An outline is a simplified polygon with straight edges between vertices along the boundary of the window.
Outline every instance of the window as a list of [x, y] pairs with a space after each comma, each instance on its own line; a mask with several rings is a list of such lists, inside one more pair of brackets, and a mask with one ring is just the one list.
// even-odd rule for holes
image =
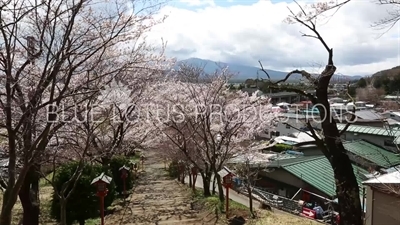
[[392, 147], [396, 147], [396, 143], [395, 145], [394, 140], [384, 140], [384, 146]]
[[278, 136], [276, 137], [280, 136], [280, 132], [278, 130], [276, 133], [275, 131], [275, 136]]
[[396, 116], [394, 114], [390, 114], [390, 118], [391, 116], [392, 118]]

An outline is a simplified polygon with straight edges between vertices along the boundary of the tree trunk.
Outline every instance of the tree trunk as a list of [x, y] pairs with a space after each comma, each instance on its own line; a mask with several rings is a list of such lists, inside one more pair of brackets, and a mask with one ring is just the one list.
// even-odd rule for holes
[[363, 225], [362, 216], [362, 210], [361, 205], [359, 188], [358, 184], [352, 165], [351, 161], [346, 153], [342, 143], [332, 143], [331, 144], [332, 140], [326, 140], [328, 146], [337, 146], [335, 147], [328, 147], [330, 151], [336, 152], [331, 158], [331, 165], [332, 165], [336, 182], [336, 192], [338, 200], [339, 205], [340, 221], [340, 225]]
[[192, 180], [192, 176], [190, 173], [189, 178], [189, 187], [191, 187], [192, 189], [193, 185], [192, 187], [193, 183]]
[[60, 217], [60, 225], [68, 225], [67, 222], [67, 199], [66, 199], [63, 197], [61, 197], [60, 200], [60, 208], [61, 212]]
[[185, 184], [185, 176], [186, 176], [185, 172], [186, 171], [182, 172], [181, 177], [181, 183], [184, 184]]
[[[9, 185], [6, 189], [3, 194], [3, 198], [1, 211], [0, 218], [0, 224], [3, 225], [11, 225], [12, 217], [12, 210], [18, 198], [18, 192], [17, 190], [21, 188], [22, 184], [22, 180], [26, 175], [28, 169], [27, 167], [23, 167], [18, 177], [18, 179], [13, 186]], [[13, 170], [9, 168], [9, 173], [15, 173], [15, 170]], [[11, 157], [10, 160], [11, 162]]]
[[218, 190], [219, 200], [222, 202], [224, 202], [225, 199], [223, 189], [221, 178], [217, 173], [215, 176], [216, 178]]
[[6, 225], [11, 225], [11, 218], [12, 220], [11, 213], [12, 209], [13, 208], [9, 209], [5, 207], [2, 207], [2, 210], [0, 218], [0, 224], [3, 225], [3, 224]]
[[211, 196], [210, 187], [210, 179], [211, 173], [200, 173], [202, 178], [203, 184], [203, 193], [204, 197], [207, 197]]
[[214, 176], [213, 179], [212, 191], [212, 195], [215, 195], [216, 193], [216, 189], [215, 191], [216, 185], [216, 176]]
[[253, 208], [253, 202], [252, 193], [252, 189], [250, 185], [247, 185], [247, 191], [249, 195], [249, 208], [252, 218], [256, 217], [255, 216]]
[[25, 177], [24, 182], [19, 192], [19, 196], [23, 210], [23, 214], [22, 225], [39, 225], [39, 216], [40, 212], [39, 197], [39, 178], [38, 167], [32, 166]]
[[322, 73], [316, 89], [316, 94], [319, 105], [317, 107], [319, 110], [322, 123], [322, 127], [325, 139], [323, 143], [319, 142], [317, 143], [329, 161], [333, 169], [336, 183], [336, 192], [338, 199], [340, 218], [340, 225], [363, 225], [361, 203], [358, 183], [352, 166], [352, 163], [342, 142], [336, 123], [332, 118], [330, 110], [330, 105], [328, 101], [328, 86], [332, 75], [324, 75], [333, 70], [330, 74], [333, 74], [336, 68], [333, 65], [331, 55], [328, 65]]

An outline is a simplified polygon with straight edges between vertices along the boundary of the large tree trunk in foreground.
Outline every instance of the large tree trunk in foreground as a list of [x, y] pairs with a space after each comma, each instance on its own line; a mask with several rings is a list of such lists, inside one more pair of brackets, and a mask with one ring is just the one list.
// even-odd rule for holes
[[23, 214], [22, 225], [39, 225], [39, 216], [40, 212], [39, 197], [39, 173], [37, 172], [38, 168], [36, 166], [32, 166], [29, 170], [26, 176], [23, 184], [19, 192], [19, 196], [23, 210]]
[[[320, 112], [325, 143], [319, 142], [319, 146], [329, 161], [333, 169], [336, 185], [336, 193], [339, 201], [340, 225], [363, 225], [361, 203], [358, 183], [352, 166], [352, 163], [342, 142], [340, 136], [336, 123], [332, 118], [330, 111], [330, 105], [328, 101], [328, 87], [330, 80], [336, 69], [333, 65], [332, 60], [329, 60], [328, 66], [326, 66], [325, 70], [321, 75], [316, 90], [316, 94], [319, 105], [317, 106]], [[332, 59], [332, 55], [330, 55], [330, 59]]]

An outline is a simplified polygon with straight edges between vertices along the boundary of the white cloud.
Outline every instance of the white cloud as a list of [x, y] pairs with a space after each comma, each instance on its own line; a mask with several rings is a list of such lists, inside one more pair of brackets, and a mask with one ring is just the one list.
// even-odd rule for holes
[[[225, 62], [233, 62], [245, 65], [258, 66], [258, 60], [262, 60], [266, 68], [287, 71], [294, 68], [309, 69], [313, 71], [320, 69], [317, 65], [325, 65], [327, 58], [326, 53], [320, 43], [316, 39], [302, 37], [300, 31], [308, 32], [305, 28], [297, 24], [292, 25], [283, 22], [289, 13], [287, 7], [297, 11], [297, 8], [294, 3], [260, 1], [251, 5], [236, 5], [228, 7], [210, 6], [201, 9], [191, 10], [168, 6], [162, 9], [160, 13], [169, 15], [165, 23], [154, 28], [151, 37], [158, 41], [162, 37], [168, 41], [167, 54], [181, 59], [195, 57]], [[382, 37], [376, 38], [383, 32], [372, 29], [370, 25], [386, 16], [387, 12], [385, 7], [377, 5], [369, 1], [352, 1], [339, 10], [328, 22], [322, 21], [318, 23], [320, 33], [334, 50], [334, 59], [338, 69], [338, 73], [353, 75], [362, 74], [371, 74], [379, 70], [385, 69], [400, 65], [399, 55], [400, 43], [400, 23]], [[201, 1], [184, 0], [190, 2], [199, 2]]]
[[214, 0], [180, 0], [180, 2], [187, 4], [190, 6], [202, 6], [206, 5], [215, 6], [215, 4]]

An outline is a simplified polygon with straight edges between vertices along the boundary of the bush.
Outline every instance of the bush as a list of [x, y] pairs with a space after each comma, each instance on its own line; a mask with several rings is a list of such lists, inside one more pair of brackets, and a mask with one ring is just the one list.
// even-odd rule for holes
[[174, 178], [178, 178], [179, 174], [179, 166], [177, 161], [172, 161], [169, 166], [168, 169], [168, 173], [170, 177]]
[[[108, 171], [105, 171], [101, 165], [92, 165], [86, 164], [83, 169], [82, 175], [77, 182], [75, 190], [70, 196], [67, 201], [67, 223], [71, 224], [76, 221], [81, 222], [91, 218], [96, 218], [100, 216], [99, 209], [99, 198], [96, 194], [96, 187], [91, 184], [92, 180], [103, 172], [104, 172], [108, 175], [112, 174]], [[66, 164], [57, 169], [55, 177], [55, 185], [57, 190], [61, 190], [62, 185], [70, 179], [78, 165], [78, 162], [72, 162], [67, 164]], [[60, 220], [60, 212], [61, 214], [60, 203], [57, 194], [54, 193], [52, 198], [51, 209], [51, 216], [58, 221]], [[109, 190], [104, 203], [106, 208], [111, 205], [111, 204], [115, 198], [115, 185], [113, 181], [108, 186], [108, 190]]]
[[[120, 168], [125, 165], [126, 167], [130, 167], [131, 162], [129, 158], [122, 156], [115, 156], [117, 157], [113, 157], [110, 161], [109, 167], [112, 174], [112, 176], [116, 186], [116, 191], [121, 194], [122, 194], [123, 190], [123, 180], [121, 176], [121, 171], [119, 171]], [[133, 177], [131, 172], [128, 172], [128, 176], [126, 180], [126, 186], [127, 190], [129, 190], [133, 188]]]
[[282, 144], [275, 144], [277, 145], [273, 146], [273, 151], [277, 152], [281, 152], [289, 150], [293, 149], [292, 148], [290, 145]]

